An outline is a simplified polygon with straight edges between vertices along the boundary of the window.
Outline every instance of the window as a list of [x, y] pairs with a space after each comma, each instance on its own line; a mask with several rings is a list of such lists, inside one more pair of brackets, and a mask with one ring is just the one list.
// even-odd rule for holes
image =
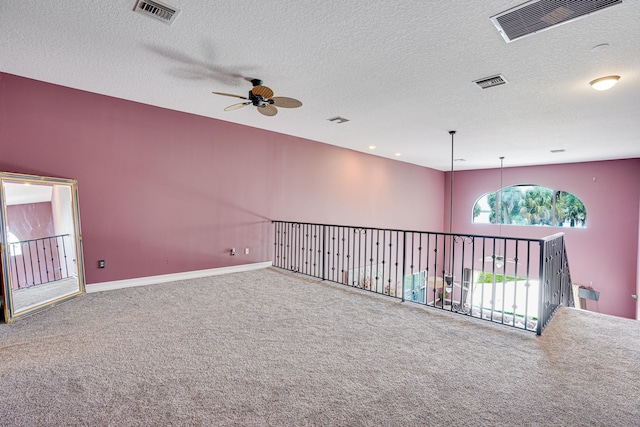
[[8, 237], [8, 241], [10, 248], [10, 255], [13, 256], [17, 256], [22, 255], [22, 250], [20, 240], [12, 233], [8, 231], [7, 232]]
[[536, 185], [518, 185], [505, 188], [501, 191], [486, 194], [480, 197], [473, 206], [473, 223], [480, 224], [507, 224], [529, 226], [585, 227], [587, 215], [585, 206], [579, 198], [572, 194], [567, 192]]

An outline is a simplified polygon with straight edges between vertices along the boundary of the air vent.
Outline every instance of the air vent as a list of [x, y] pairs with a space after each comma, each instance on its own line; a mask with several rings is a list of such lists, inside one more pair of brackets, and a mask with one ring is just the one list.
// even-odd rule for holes
[[586, 0], [582, 1], [570, 0], [533, 0], [494, 16], [491, 20], [507, 43], [518, 39], [589, 15], [615, 5], [621, 4], [624, 0]]
[[134, 9], [134, 11], [141, 14], [155, 19], [170, 25], [174, 22], [178, 15], [180, 10], [157, 1], [143, 0], [138, 0]]
[[508, 83], [506, 79], [502, 74], [493, 76], [474, 81], [480, 88], [485, 89], [501, 85]]
[[350, 120], [339, 116], [335, 116], [337, 117], [330, 118], [326, 120], [331, 121], [340, 124], [340, 123], [344, 123], [349, 121]]

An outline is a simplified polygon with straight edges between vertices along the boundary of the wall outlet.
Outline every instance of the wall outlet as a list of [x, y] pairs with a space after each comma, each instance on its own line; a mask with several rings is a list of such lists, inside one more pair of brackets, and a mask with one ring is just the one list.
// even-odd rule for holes
[[103, 269], [101, 268], [105, 268], [105, 260], [98, 260], [98, 268]]
[[246, 256], [247, 255], [248, 255], [250, 251], [249, 248], [245, 248], [244, 252]]
[[235, 248], [231, 248], [230, 253], [231, 256], [234, 256], [236, 254], [236, 250]]

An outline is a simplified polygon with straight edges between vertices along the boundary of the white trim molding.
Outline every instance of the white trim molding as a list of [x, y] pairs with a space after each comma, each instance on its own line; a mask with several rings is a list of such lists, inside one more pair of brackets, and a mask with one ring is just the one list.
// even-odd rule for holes
[[151, 276], [90, 284], [86, 285], [86, 293], [92, 293], [119, 289], [140, 286], [144, 286], [169, 282], [233, 273], [249, 271], [267, 268], [272, 266], [272, 261], [266, 262], [239, 265], [202, 270], [191, 271], [154, 276]]

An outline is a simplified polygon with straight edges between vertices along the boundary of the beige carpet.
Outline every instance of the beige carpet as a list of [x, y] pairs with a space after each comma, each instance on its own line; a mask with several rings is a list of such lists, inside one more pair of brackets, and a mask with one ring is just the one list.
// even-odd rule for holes
[[428, 308], [272, 269], [242, 273], [92, 294], [8, 325], [0, 324], [0, 424], [12, 426], [68, 425], [109, 426], [173, 425], [234, 426], [317, 426], [506, 425], [617, 426], [640, 425], [640, 322], [562, 308], [543, 336]]

